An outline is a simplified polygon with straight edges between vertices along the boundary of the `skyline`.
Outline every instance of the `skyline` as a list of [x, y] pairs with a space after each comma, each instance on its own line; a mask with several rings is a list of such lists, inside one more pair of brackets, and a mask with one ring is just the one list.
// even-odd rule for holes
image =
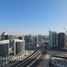
[[7, 32], [12, 32], [21, 33], [19, 34], [23, 33], [23, 34], [27, 33], [38, 34], [47, 34], [49, 29], [50, 30], [51, 30], [59, 32], [59, 31], [63, 31], [67, 30], [67, 22], [66, 24], [67, 20], [67, 0], [50, 0], [52, 1], [48, 0], [10, 0], [12, 1], [6, 0], [7, 1], [3, 0], [0, 0], [0, 32], [6, 31]]

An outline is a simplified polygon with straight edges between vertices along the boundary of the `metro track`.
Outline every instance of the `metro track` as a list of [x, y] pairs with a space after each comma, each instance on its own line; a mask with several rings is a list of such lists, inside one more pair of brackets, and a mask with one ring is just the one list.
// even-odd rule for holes
[[43, 52], [43, 48], [41, 47], [42, 48], [37, 48], [30, 56], [25, 59], [21, 61], [20, 61], [14, 65], [10, 67], [31, 67], [41, 55]]

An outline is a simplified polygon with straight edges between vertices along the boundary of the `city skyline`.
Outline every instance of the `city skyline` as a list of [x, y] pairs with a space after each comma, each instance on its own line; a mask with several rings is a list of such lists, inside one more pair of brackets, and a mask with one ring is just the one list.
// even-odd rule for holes
[[0, 32], [6, 31], [7, 32], [13, 33], [14, 32], [18, 34], [18, 33], [23, 34], [21, 33], [25, 34], [29, 34], [27, 33], [32, 34], [48, 34], [48, 30], [53, 30], [58, 32], [61, 31], [66, 31], [67, 29], [67, 22], [66, 24], [67, 20], [66, 18], [67, 16], [67, 7], [66, 9], [67, 5], [67, 0], [50, 0], [52, 1], [48, 0], [25, 0], [27, 1], [23, 0], [13, 0], [9, 1], [9, 0], [4, 1], [6, 0], [1, 0], [0, 3]]

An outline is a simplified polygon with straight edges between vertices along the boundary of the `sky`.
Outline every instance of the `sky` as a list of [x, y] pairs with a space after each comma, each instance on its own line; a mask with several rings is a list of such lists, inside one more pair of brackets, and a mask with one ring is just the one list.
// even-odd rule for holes
[[67, 30], [67, 0], [0, 0], [0, 32], [7, 31], [5, 32], [10, 32], [18, 34], [18, 33], [21, 34], [48, 34], [49, 30], [57, 31], [58, 32]]

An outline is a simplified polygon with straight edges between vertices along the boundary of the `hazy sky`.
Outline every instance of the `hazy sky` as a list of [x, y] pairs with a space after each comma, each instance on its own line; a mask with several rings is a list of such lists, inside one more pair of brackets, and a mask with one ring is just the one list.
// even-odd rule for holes
[[67, 30], [67, 0], [0, 0], [0, 32], [5, 31], [10, 32], [25, 33], [31, 33], [35, 34], [38, 33], [43, 34], [47, 33], [49, 29], [52, 30], [58, 31], [62, 31]]

